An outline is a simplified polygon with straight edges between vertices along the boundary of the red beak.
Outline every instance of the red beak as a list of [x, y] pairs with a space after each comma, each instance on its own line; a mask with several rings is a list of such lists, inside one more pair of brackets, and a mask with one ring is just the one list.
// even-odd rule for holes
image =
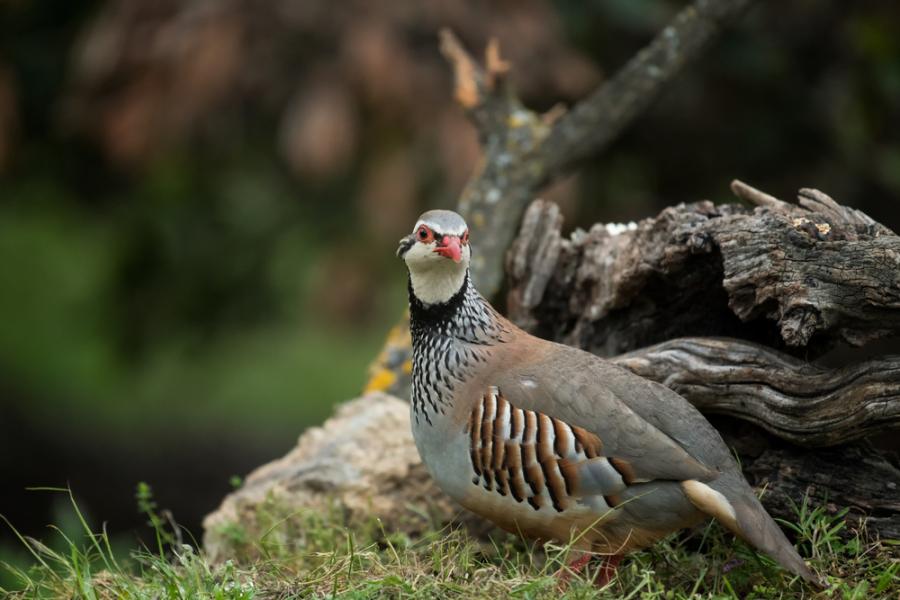
[[456, 236], [449, 236], [445, 235], [434, 251], [444, 257], [451, 258], [454, 262], [459, 263], [462, 258], [462, 252], [460, 238]]

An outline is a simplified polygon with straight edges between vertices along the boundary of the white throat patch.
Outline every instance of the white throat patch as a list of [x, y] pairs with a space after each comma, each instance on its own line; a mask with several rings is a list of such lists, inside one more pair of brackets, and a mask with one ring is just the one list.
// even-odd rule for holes
[[438, 269], [422, 272], [410, 271], [410, 278], [415, 296], [422, 302], [426, 304], [434, 304], [447, 302], [459, 291], [465, 280], [465, 269]]
[[458, 263], [434, 252], [436, 245], [432, 243], [428, 244], [417, 242], [404, 254], [404, 259], [408, 266], [413, 292], [420, 301], [426, 304], [435, 304], [447, 302], [460, 290], [464, 283], [469, 263], [470, 250], [467, 245], [462, 247], [462, 260]]

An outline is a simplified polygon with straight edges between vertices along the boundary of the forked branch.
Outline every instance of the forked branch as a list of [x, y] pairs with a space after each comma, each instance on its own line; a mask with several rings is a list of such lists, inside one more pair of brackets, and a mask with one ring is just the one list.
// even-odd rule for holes
[[686, 64], [700, 56], [707, 45], [724, 27], [739, 17], [753, 0], [697, 0], [681, 11], [643, 50], [637, 54], [612, 78], [564, 114], [556, 109], [545, 115], [540, 115], [524, 107], [505, 82], [509, 66], [501, 57], [495, 40], [487, 46], [484, 68], [480, 67], [450, 31], [441, 31], [441, 50], [454, 67], [456, 97], [478, 129], [484, 152], [483, 160], [461, 195], [458, 208], [469, 223], [475, 248], [471, 274], [482, 293], [491, 298], [499, 290], [503, 275], [503, 257], [513, 238], [526, 206], [544, 186], [591, 156], [601, 152], [650, 104]]

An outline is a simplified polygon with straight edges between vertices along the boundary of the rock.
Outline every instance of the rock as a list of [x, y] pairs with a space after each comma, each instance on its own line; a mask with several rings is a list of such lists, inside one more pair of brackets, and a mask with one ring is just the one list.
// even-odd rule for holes
[[322, 426], [309, 429], [300, 436], [296, 447], [284, 456], [254, 470], [241, 487], [227, 496], [218, 508], [204, 519], [204, 546], [210, 559], [216, 562], [253, 553], [253, 544], [247, 541], [257, 539], [281, 516], [293, 515], [306, 510], [328, 512], [338, 510], [348, 524], [379, 518], [388, 532], [402, 532], [412, 536], [456, 520], [484, 533], [490, 526], [466, 512], [441, 492], [427, 473], [415, 447], [410, 428], [408, 403], [395, 397], [376, 392], [343, 404]]

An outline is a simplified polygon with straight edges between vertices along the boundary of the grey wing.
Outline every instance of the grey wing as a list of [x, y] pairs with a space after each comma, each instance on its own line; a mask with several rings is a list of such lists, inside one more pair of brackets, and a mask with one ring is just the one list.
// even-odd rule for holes
[[632, 410], [676, 442], [688, 453], [711, 468], [721, 472], [737, 467], [733, 456], [719, 433], [696, 408], [676, 392], [658, 383], [638, 376], [625, 369], [609, 363], [604, 363], [608, 368], [619, 372], [621, 376], [609, 378], [610, 391], [627, 403]]
[[[714, 452], [692, 453], [682, 440], [692, 441], [685, 429], [698, 429], [698, 438], [706, 434], [701, 425], [712, 428], [698, 412], [677, 394], [592, 355], [574, 348], [554, 344], [557, 348], [545, 361], [505, 372], [497, 377], [497, 385], [505, 394], [516, 397], [520, 407], [543, 413], [596, 434], [602, 441], [607, 455], [618, 457], [630, 465], [632, 481], [639, 482], [657, 480], [709, 480], [718, 476], [717, 462], [707, 458], [721, 458]], [[656, 402], [683, 406], [677, 407], [653, 407]], [[685, 420], [675, 428], [670, 424], [683, 416]]]

